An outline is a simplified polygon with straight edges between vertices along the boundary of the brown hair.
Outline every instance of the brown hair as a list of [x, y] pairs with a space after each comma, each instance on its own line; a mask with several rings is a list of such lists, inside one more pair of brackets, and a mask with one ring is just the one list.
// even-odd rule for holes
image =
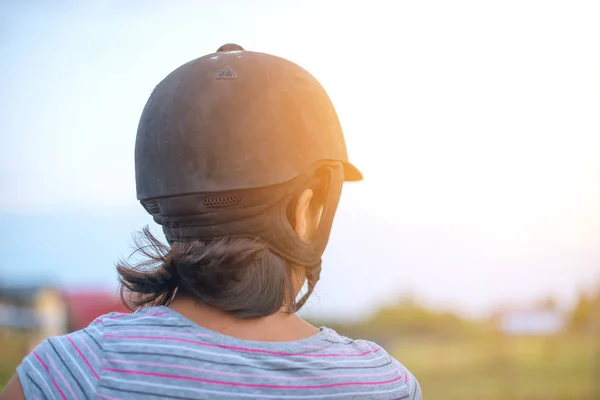
[[132, 255], [140, 255], [144, 258], [136, 264], [123, 260], [117, 264], [123, 302], [131, 309], [143, 306], [156, 305], [168, 305], [176, 294], [186, 296], [242, 318], [260, 317], [270, 315], [285, 307], [290, 312], [295, 312], [301, 308], [311, 294], [319, 278], [318, 269], [306, 269], [308, 288], [306, 294], [296, 302], [292, 273], [293, 266], [279, 256], [269, 250], [267, 246], [258, 240], [247, 238], [227, 238], [208, 241], [175, 242], [169, 247], [158, 239], [145, 227], [134, 239], [136, 250]]

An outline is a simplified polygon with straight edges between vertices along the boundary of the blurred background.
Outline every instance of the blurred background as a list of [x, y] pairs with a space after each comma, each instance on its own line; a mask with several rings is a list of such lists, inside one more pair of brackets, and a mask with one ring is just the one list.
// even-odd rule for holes
[[316, 324], [326, 324], [347, 335], [375, 340], [385, 346], [419, 378], [426, 399], [600, 399], [600, 70], [600, 4], [596, 1], [302, 1], [2, 1], [0, 10], [0, 389], [7, 381], [25, 353], [42, 338], [82, 328], [100, 314], [120, 309], [114, 263], [131, 252], [131, 234], [148, 224], [158, 231], [135, 198], [133, 150], [139, 115], [154, 86], [173, 69], [228, 42], [291, 59], [311, 72], [329, 92], [343, 125], [351, 159], [365, 174], [365, 182], [346, 185], [316, 295], [302, 313]]

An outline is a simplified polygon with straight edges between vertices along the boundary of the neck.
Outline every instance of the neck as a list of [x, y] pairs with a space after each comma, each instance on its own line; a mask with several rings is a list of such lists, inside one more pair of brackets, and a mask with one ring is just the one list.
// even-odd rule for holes
[[255, 318], [240, 318], [205, 304], [199, 303], [187, 297], [176, 296], [169, 307], [191, 321], [209, 330], [229, 336], [245, 340], [276, 342], [283, 342], [301, 340], [314, 335], [320, 331], [296, 315], [281, 311], [268, 316]]

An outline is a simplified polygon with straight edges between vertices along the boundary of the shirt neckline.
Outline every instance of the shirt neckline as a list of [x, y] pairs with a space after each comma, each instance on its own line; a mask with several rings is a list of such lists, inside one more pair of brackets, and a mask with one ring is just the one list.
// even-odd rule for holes
[[167, 314], [172, 318], [175, 318], [190, 329], [191, 333], [198, 333], [200, 335], [206, 334], [210, 336], [210, 341], [225, 346], [242, 346], [257, 348], [263, 348], [271, 350], [287, 351], [297, 353], [304, 353], [313, 352], [330, 347], [333, 343], [338, 343], [324, 340], [332, 335], [332, 331], [326, 327], [320, 327], [318, 332], [311, 336], [303, 339], [292, 341], [262, 341], [241, 339], [214, 331], [200, 325], [192, 321], [178, 312], [166, 306], [155, 306], [151, 309]]

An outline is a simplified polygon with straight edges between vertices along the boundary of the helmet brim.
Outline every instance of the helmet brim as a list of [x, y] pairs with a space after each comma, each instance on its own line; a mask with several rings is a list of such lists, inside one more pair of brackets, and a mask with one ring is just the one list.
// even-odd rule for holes
[[349, 182], [354, 182], [363, 180], [363, 175], [357, 167], [356, 167], [352, 164], [348, 162], [344, 162], [343, 164], [344, 170], [344, 181]]

